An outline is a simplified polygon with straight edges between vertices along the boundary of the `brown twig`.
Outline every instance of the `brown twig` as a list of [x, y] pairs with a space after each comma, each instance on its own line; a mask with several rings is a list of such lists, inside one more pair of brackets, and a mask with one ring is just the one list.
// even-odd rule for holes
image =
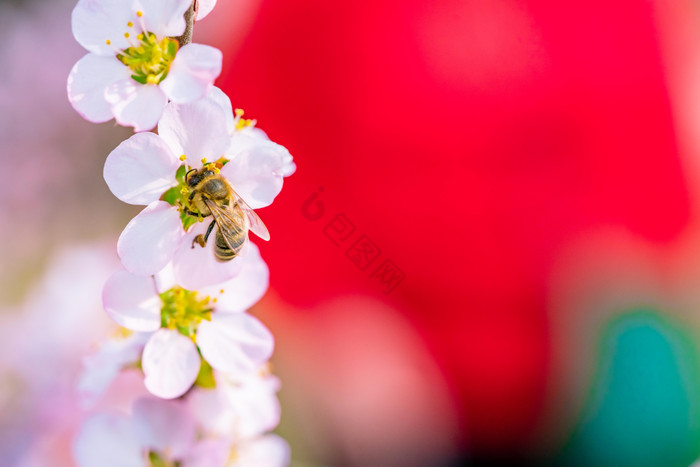
[[185, 13], [184, 17], [186, 22], [186, 28], [184, 32], [180, 37], [176, 38], [179, 43], [180, 48], [181, 47], [188, 44], [192, 42], [193, 27], [197, 12], [198, 8], [198, 0], [193, 0], [193, 1], [189, 8]]

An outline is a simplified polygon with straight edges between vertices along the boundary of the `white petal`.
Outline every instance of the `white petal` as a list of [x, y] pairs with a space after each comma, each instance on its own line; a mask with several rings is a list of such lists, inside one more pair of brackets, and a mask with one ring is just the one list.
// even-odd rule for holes
[[198, 0], [198, 7], [196, 21], [198, 21], [206, 17], [213, 9], [216, 4], [217, 0]]
[[123, 415], [108, 413], [98, 413], [85, 420], [78, 433], [73, 446], [73, 452], [76, 463], [81, 467], [143, 467], [144, 461], [141, 452], [141, 448], [133, 432], [131, 420]]
[[191, 4], [193, 0], [140, 0], [136, 2], [137, 8], [143, 12], [142, 19], [146, 27], [146, 31], [153, 32], [160, 39], [167, 37], [177, 37], [183, 34], [186, 27], [184, 15]]
[[[115, 56], [115, 49], [124, 49], [130, 46], [123, 34], [128, 31], [127, 22], [134, 17], [133, 1], [125, 0], [79, 0], [72, 13], [72, 31], [77, 41], [89, 51], [106, 56]], [[108, 39], [111, 43], [107, 44]]]
[[154, 334], [144, 348], [142, 359], [142, 367], [145, 377], [144, 383], [146, 387], [152, 394], [165, 399], [170, 399], [181, 396], [190, 388], [196, 379], [200, 366], [200, 358], [195, 345], [193, 341], [176, 331], [169, 329], [161, 329]]
[[162, 194], [169, 188], [177, 184], [175, 177], [176, 171], [182, 162], [170, 150], [167, 144], [158, 135], [148, 132], [135, 134], [121, 144], [109, 154], [106, 160], [103, 173], [106, 183], [114, 195], [122, 201], [131, 204], [137, 204], [146, 205], [159, 199]]
[[291, 156], [286, 148], [273, 142], [250, 136], [244, 137], [238, 136], [232, 144], [230, 151], [230, 160], [223, 168], [221, 173], [231, 184], [235, 190], [251, 208], [256, 209], [270, 205], [281, 190], [285, 174], [289, 173], [291, 160]]
[[113, 56], [101, 56], [90, 52], [82, 58], [75, 64], [70, 73], [67, 84], [68, 98], [74, 108], [83, 118], [95, 123], [105, 122], [113, 118], [111, 107], [105, 98], [105, 89], [116, 81], [130, 78], [130, 70]]
[[155, 285], [151, 277], [135, 275], [127, 271], [116, 271], [107, 281], [104, 287], [102, 297], [105, 311], [116, 323], [131, 330], [145, 332], [158, 330], [161, 325], [161, 312], [162, 302], [155, 289]]
[[217, 299], [216, 306], [217, 310], [228, 311], [245, 311], [259, 301], [266, 292], [269, 285], [269, 269], [260, 254], [258, 247], [251, 242], [247, 242], [249, 250], [242, 260], [242, 271], [233, 278], [226, 282], [212, 286], [201, 288], [200, 293]]
[[214, 368], [224, 373], [234, 374], [245, 374], [257, 371], [260, 366], [269, 359], [273, 352], [274, 340], [269, 330], [257, 319], [246, 313], [228, 313], [214, 311], [211, 321], [201, 321], [197, 331], [197, 342], [203, 358]]
[[273, 429], [279, 424], [281, 411], [279, 400], [277, 399], [276, 392], [279, 386], [279, 380], [273, 376], [263, 378], [256, 374], [239, 384], [225, 386], [229, 405], [232, 411], [238, 415], [238, 420], [235, 435], [238, 439], [247, 439], [255, 437]]
[[143, 85], [130, 78], [118, 81], [108, 86], [105, 92], [105, 97], [118, 124], [125, 126], [132, 126], [136, 132], [152, 130], [159, 120], [167, 103], [167, 98], [163, 91], [156, 85]]
[[214, 252], [214, 240], [216, 225], [212, 232], [205, 247], [203, 248], [192, 242], [197, 234], [204, 234], [211, 220], [197, 224], [186, 234], [173, 256], [173, 270], [177, 283], [187, 289], [194, 290], [215, 284], [219, 284], [236, 276], [242, 269], [245, 257], [248, 253], [248, 241], [243, 247], [237, 256], [230, 261], [220, 262], [216, 260]]
[[201, 98], [206, 95], [221, 72], [222, 64], [222, 53], [217, 48], [200, 44], [187, 44], [179, 50], [171, 65], [167, 76], [159, 85], [171, 101], [178, 103], [188, 103]]
[[221, 386], [226, 383], [217, 377], [217, 387], [213, 389], [206, 389], [198, 387], [192, 390], [188, 395], [186, 401], [193, 415], [204, 431], [206, 435], [213, 435], [217, 436], [230, 437], [235, 423], [236, 415], [233, 411], [229, 410], [229, 406], [226, 393], [222, 390]]
[[78, 381], [77, 390], [82, 408], [88, 408], [93, 407], [100, 397], [124, 367], [139, 361], [144, 346], [150, 336], [150, 333], [135, 333], [125, 338], [115, 338], [104, 342], [96, 353], [83, 358], [83, 371]]
[[211, 161], [216, 160], [223, 155], [229, 144], [229, 137], [226, 126], [226, 118], [224, 112], [218, 105], [205, 99], [201, 99], [193, 103], [187, 104], [168, 104], [158, 125], [158, 133], [169, 145], [174, 154], [187, 156], [189, 164], [193, 166], [201, 165], [200, 160], [206, 158]]
[[[266, 140], [270, 140], [270, 139], [266, 132], [257, 126], [247, 126], [242, 129], [237, 131], [234, 135], [234, 137], [238, 136], [255, 138]], [[238, 144], [236, 141], [234, 144]]]
[[156, 273], [154, 277], [156, 285], [156, 290], [160, 293], [164, 292], [178, 285], [175, 277], [173, 269], [172, 262], [170, 262], [160, 271]]
[[144, 396], [136, 401], [133, 408], [133, 417], [135, 432], [143, 446], [162, 453], [167, 451], [172, 459], [181, 459], [187, 453], [194, 442], [196, 429], [195, 420], [185, 405], [181, 401], [163, 400]]
[[224, 439], [206, 439], [196, 444], [190, 451], [188, 455], [183, 462], [183, 467], [224, 467], [229, 459], [231, 448], [230, 442]]
[[272, 434], [259, 438], [252, 442], [242, 445], [237, 451], [237, 457], [230, 467], [285, 467], [289, 466], [291, 458], [291, 451], [287, 442], [282, 438], [276, 435]]
[[117, 251], [125, 268], [132, 273], [140, 275], [152, 275], [164, 268], [171, 259], [184, 233], [178, 211], [166, 202], [162, 201], [154, 201], [129, 222], [120, 236], [117, 245]]
[[229, 97], [219, 88], [213, 85], [206, 97], [206, 99], [218, 105], [224, 112], [226, 119], [226, 127], [229, 133], [233, 133], [234, 127], [233, 108]]

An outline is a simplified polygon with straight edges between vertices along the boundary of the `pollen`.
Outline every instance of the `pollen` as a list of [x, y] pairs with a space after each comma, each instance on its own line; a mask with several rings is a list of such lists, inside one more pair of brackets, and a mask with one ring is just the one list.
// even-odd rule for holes
[[113, 336], [118, 339], [124, 339], [132, 335], [133, 333], [134, 332], [129, 329], [119, 326], [117, 330], [114, 332]]
[[127, 24], [127, 26], [131, 28], [132, 27], [134, 26], [134, 23], [130, 21]]
[[235, 111], [235, 115], [239, 117], [243, 116], [244, 114], [244, 110], [240, 108], [236, 108]]
[[236, 123], [235, 128], [239, 130], [240, 130], [244, 128], [249, 127], [254, 125], [254, 120], [250, 119], [246, 119], [240, 118]]
[[180, 161], [185, 161], [187, 157], [185, 154], [182, 154], [179, 158]]
[[139, 10], [139, 11], [136, 12], [136, 14], [139, 18], [143, 16], [143, 12]]
[[[139, 83], [153, 85], [162, 82], [167, 77], [170, 67], [179, 47], [177, 41], [171, 38], [165, 38], [159, 41], [154, 33], [145, 31], [137, 34], [132, 30], [133, 35], [128, 32], [124, 32], [124, 37], [132, 41], [131, 37], [139, 40], [135, 43], [132, 42], [132, 46], [119, 53], [117, 57], [121, 62], [130, 68], [132, 72], [131, 77]], [[127, 23], [132, 26], [132, 22]]]
[[213, 309], [209, 304], [210, 300], [209, 296], [203, 297], [196, 292], [177, 287], [175, 287], [159, 294], [162, 302], [161, 313], [161, 322], [165, 328], [175, 329], [182, 334], [195, 340], [196, 330], [199, 324], [203, 320], [210, 320]]
[[224, 289], [220, 289], [220, 293], [223, 294], [224, 293]]
[[206, 164], [207, 163], [207, 159], [206, 158], [202, 158], [201, 161], [202, 164]]
[[107, 39], [106, 41], [106, 45], [111, 45], [111, 40]]

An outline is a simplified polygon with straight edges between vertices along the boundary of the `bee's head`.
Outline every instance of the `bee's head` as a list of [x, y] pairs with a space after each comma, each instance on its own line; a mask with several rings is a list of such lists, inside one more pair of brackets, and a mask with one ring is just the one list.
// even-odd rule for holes
[[205, 164], [202, 168], [189, 170], [186, 174], [185, 179], [186, 184], [191, 188], [193, 188], [198, 185], [201, 181], [218, 173], [218, 169], [215, 164], [208, 163], [210, 164]]
[[193, 188], [198, 185], [205, 176], [203, 173], [205, 169], [199, 169], [193, 168], [186, 173], [185, 177], [185, 181], [187, 185], [191, 188]]

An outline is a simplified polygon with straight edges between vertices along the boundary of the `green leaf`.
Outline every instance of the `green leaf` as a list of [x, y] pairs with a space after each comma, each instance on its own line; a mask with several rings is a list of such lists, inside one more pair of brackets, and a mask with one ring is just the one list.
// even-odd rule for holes
[[192, 334], [192, 330], [191, 326], [184, 326], [180, 324], [176, 324], [176, 327], [178, 331], [179, 332], [183, 335], [189, 338]]
[[160, 199], [169, 203], [171, 206], [175, 206], [180, 196], [180, 189], [178, 185], [169, 189], [162, 195]]
[[176, 180], [180, 183], [184, 184], [185, 182], [184, 177], [185, 179], [186, 169], [185, 165], [182, 165], [177, 169], [176, 174]]
[[201, 363], [200, 370], [195, 381], [195, 385], [203, 388], [212, 389], [216, 387], [216, 384], [213, 373], [213, 370], [210, 364], [205, 360], [201, 357]]
[[187, 214], [183, 212], [184, 216], [182, 216], [182, 221], [184, 230], [187, 231], [193, 225], [198, 222], [198, 218]]
[[153, 451], [149, 451], [148, 455], [151, 467], [167, 467], [168, 465], [157, 453]]
[[144, 75], [137, 75], [135, 74], [130, 77], [141, 84], [147, 84], [147, 77]]

